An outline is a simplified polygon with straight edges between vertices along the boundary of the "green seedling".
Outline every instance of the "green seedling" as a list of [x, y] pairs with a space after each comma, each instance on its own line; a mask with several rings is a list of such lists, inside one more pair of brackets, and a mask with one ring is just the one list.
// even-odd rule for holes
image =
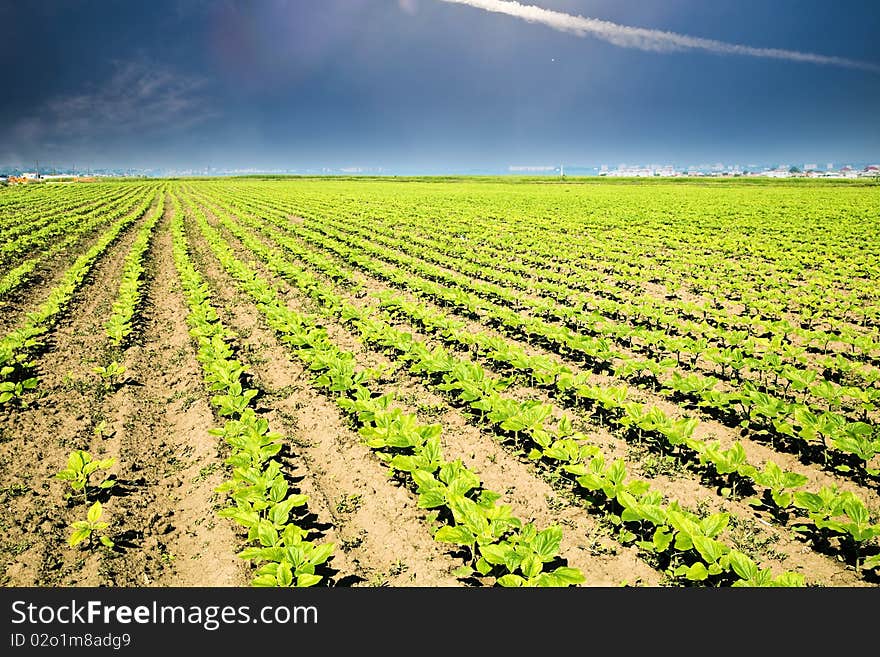
[[74, 494], [82, 492], [83, 501], [87, 502], [90, 489], [104, 490], [112, 488], [116, 483], [116, 479], [111, 476], [104, 478], [100, 483], [93, 487], [88, 484], [90, 476], [100, 470], [107, 470], [115, 464], [115, 458], [96, 460], [87, 452], [83, 450], [74, 450], [68, 457], [67, 467], [57, 473], [56, 478], [69, 482]]
[[100, 543], [106, 547], [111, 548], [116, 544], [107, 536], [102, 533], [110, 524], [100, 520], [103, 512], [102, 505], [97, 501], [88, 509], [86, 521], [75, 521], [72, 526], [72, 532], [68, 539], [68, 544], [73, 548], [84, 541], [88, 540], [89, 547], [93, 546], [94, 537], [97, 537]]
[[121, 365], [115, 361], [105, 367], [97, 366], [93, 368], [93, 372], [100, 375], [102, 383], [107, 389], [114, 389], [119, 387], [123, 382], [122, 376], [126, 370], [125, 366]]
[[[34, 376], [20, 381], [0, 381], [0, 404], [4, 404], [15, 398], [21, 398], [27, 390], [31, 390], [36, 388], [38, 384], [38, 379]], [[0, 369], [0, 378], [5, 378], [14, 372], [14, 368], [10, 366], [5, 366]]]
[[[756, 471], [752, 479], [759, 485], [764, 486], [768, 489], [769, 497], [768, 501], [772, 501], [772, 505], [768, 504], [771, 509], [775, 508], [779, 512], [785, 512], [794, 500], [794, 490], [803, 486], [808, 481], [805, 476], [794, 472], [784, 471], [772, 461], [768, 461], [763, 471]], [[756, 506], [760, 506], [762, 501], [749, 501]]]

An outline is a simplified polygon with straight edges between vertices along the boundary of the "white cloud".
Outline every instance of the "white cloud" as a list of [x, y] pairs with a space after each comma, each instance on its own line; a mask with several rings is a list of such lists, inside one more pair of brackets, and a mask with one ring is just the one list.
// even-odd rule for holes
[[607, 21], [568, 14], [510, 0], [439, 0], [448, 3], [465, 5], [491, 12], [513, 16], [529, 22], [543, 24], [556, 30], [574, 34], [580, 37], [592, 36], [621, 47], [660, 53], [693, 50], [698, 50], [725, 55], [740, 55], [836, 66], [880, 72], [880, 65], [846, 58], [783, 49], [755, 47], [696, 37], [665, 31], [626, 26]]

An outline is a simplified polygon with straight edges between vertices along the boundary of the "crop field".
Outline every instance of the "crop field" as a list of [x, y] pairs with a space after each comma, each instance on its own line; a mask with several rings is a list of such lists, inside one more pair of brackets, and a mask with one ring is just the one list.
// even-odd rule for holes
[[237, 178], [24, 185], [0, 190], [0, 580], [4, 586], [804, 586], [877, 587], [880, 574], [880, 186], [871, 183], [556, 179], [331, 179]]

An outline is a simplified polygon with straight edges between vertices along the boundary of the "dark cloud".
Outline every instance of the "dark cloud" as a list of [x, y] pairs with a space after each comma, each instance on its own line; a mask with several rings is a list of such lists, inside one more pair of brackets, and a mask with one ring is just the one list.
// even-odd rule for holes
[[208, 83], [205, 78], [181, 74], [145, 61], [114, 62], [112, 75], [104, 81], [86, 83], [79, 93], [51, 96], [35, 112], [17, 119], [11, 127], [12, 150], [20, 152], [50, 148], [65, 151], [62, 155], [75, 155], [75, 149], [91, 150], [99, 141], [104, 147], [120, 140], [129, 142], [133, 136], [145, 141], [188, 131], [195, 126], [220, 116], [220, 111], [203, 95]]

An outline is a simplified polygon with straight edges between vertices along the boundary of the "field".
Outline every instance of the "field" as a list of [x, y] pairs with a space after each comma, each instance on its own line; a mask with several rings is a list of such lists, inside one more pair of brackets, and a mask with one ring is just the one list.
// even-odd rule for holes
[[863, 587], [880, 583], [880, 186], [865, 183], [558, 179], [300, 179], [127, 180], [0, 189], [0, 527], [0, 582], [5, 586], [798, 586]]

